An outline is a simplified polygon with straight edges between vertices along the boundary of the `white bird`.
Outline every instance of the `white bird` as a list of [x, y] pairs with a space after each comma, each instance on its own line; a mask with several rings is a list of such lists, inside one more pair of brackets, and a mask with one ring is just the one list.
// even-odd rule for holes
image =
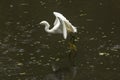
[[49, 33], [56, 33], [54, 34], [58, 33], [63, 34], [64, 39], [67, 39], [67, 34], [71, 32], [74, 33], [78, 32], [77, 31], [77, 28], [72, 25], [69, 21], [70, 20], [68, 20], [61, 14], [57, 12], [53, 12], [53, 14], [54, 14], [56, 18], [54, 23], [54, 27], [51, 29], [49, 29], [50, 27], [49, 23], [46, 21], [42, 21], [39, 23], [45, 25], [45, 31]]

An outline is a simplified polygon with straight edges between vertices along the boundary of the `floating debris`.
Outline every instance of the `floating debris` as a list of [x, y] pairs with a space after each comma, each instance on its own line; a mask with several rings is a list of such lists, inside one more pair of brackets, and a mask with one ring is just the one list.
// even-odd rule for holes
[[13, 5], [11, 3], [10, 8], [13, 8]]
[[50, 57], [51, 60], [55, 60], [55, 57]]
[[78, 16], [82, 17], [87, 15], [87, 13], [82, 13]]
[[100, 2], [99, 5], [102, 6], [103, 4], [104, 3]]
[[25, 51], [24, 49], [23, 49], [19, 49], [18, 53], [19, 52], [21, 53]]
[[10, 51], [6, 50], [2, 52], [2, 54], [6, 54]]
[[42, 1], [41, 2], [40, 0], [40, 3], [43, 7], [46, 3]]
[[114, 46], [110, 48], [110, 50], [115, 51], [116, 51], [120, 50], [120, 45], [114, 45]]
[[106, 70], [110, 70], [112, 68], [107, 67]]
[[26, 72], [20, 72], [22, 73], [18, 73], [21, 75], [26, 75]]
[[31, 60], [35, 59], [37, 57], [30, 57]]
[[23, 66], [23, 63], [18, 62], [17, 65], [19, 66]]
[[44, 48], [49, 49], [50, 48], [49, 45], [43, 44], [41, 44], [41, 47]]
[[9, 26], [10, 25], [14, 22], [8, 21], [4, 23], [6, 24], [5, 25]]
[[88, 40], [95, 40], [95, 38], [93, 37]]
[[28, 3], [21, 3], [20, 5], [24, 6], [29, 5]]
[[111, 54], [104, 52], [100, 52], [99, 55], [102, 56], [109, 56]]
[[105, 63], [101, 62], [100, 62], [101, 65]]
[[41, 49], [37, 49], [39, 50], [36, 50], [36, 54], [37, 53], [41, 52]]
[[107, 36], [108, 35], [104, 35], [103, 37], [102, 35], [102, 38], [106, 38]]
[[93, 21], [93, 19], [86, 19], [86, 21]]
[[45, 56], [43, 55], [39, 56], [42, 58]]
[[29, 13], [29, 11], [24, 11], [25, 14]]
[[42, 63], [38, 62], [37, 63], [38, 65], [42, 65]]
[[44, 64], [44, 66], [49, 66], [50, 64], [51, 63], [48, 63]]
[[60, 59], [61, 58], [57, 58], [56, 60], [55, 58], [55, 61], [59, 61]]
[[99, 53], [99, 55], [103, 56], [105, 53]]

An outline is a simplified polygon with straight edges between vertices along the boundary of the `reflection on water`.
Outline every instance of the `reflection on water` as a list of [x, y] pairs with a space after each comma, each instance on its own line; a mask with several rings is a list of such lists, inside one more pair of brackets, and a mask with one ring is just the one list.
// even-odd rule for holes
[[73, 66], [74, 67], [71, 67], [67, 68], [69, 67], [57, 68], [59, 67], [55, 68], [57, 67], [53, 65], [52, 68], [53, 66], [53, 73], [51, 73], [45, 76], [44, 80], [74, 80], [76, 76], [77, 72], [77, 67]]
[[[119, 80], [120, 76], [120, 71], [119, 73], [120, 67], [120, 40], [119, 36], [120, 28], [119, 30], [120, 24], [120, 20], [119, 13], [120, 15], [119, 5], [120, 1], [118, 0], [114, 1], [92, 0], [54, 0], [26, 0], [10, 0], [6, 1], [2, 0], [0, 2], [0, 79], [3, 80], [44, 80], [42, 79], [49, 80]], [[62, 35], [54, 35], [48, 34], [44, 31], [44, 27], [40, 26], [39, 23], [43, 20], [47, 20], [52, 25], [55, 18], [52, 11], [56, 11], [62, 13], [71, 23], [77, 27], [78, 33], [74, 35], [73, 43], [69, 35], [67, 40], [63, 40]]]

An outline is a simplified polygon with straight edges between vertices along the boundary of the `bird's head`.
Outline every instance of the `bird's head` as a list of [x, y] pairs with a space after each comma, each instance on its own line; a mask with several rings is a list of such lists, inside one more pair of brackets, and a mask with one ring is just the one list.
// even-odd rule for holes
[[41, 21], [40, 24], [43, 25], [48, 24], [48, 22], [46, 21]]
[[45, 31], [49, 32], [48, 31], [50, 26], [48, 22], [46, 21], [41, 21], [40, 24], [41, 25], [45, 26]]

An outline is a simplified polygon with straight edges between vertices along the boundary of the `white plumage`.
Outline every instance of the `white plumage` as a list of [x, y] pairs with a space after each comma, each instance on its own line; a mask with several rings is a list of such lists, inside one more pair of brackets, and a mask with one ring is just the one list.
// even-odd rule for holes
[[42, 24], [46, 25], [45, 26], [45, 31], [49, 33], [56, 33], [54, 34], [58, 33], [63, 34], [64, 39], [68, 38], [67, 37], [67, 34], [71, 32], [73, 33], [77, 32], [77, 28], [72, 25], [69, 21], [70, 20], [68, 20], [61, 14], [57, 12], [53, 12], [53, 14], [54, 14], [56, 18], [54, 23], [54, 27], [50, 29], [49, 30], [50, 26], [49, 23], [47, 21], [43, 21], [39, 23]]

